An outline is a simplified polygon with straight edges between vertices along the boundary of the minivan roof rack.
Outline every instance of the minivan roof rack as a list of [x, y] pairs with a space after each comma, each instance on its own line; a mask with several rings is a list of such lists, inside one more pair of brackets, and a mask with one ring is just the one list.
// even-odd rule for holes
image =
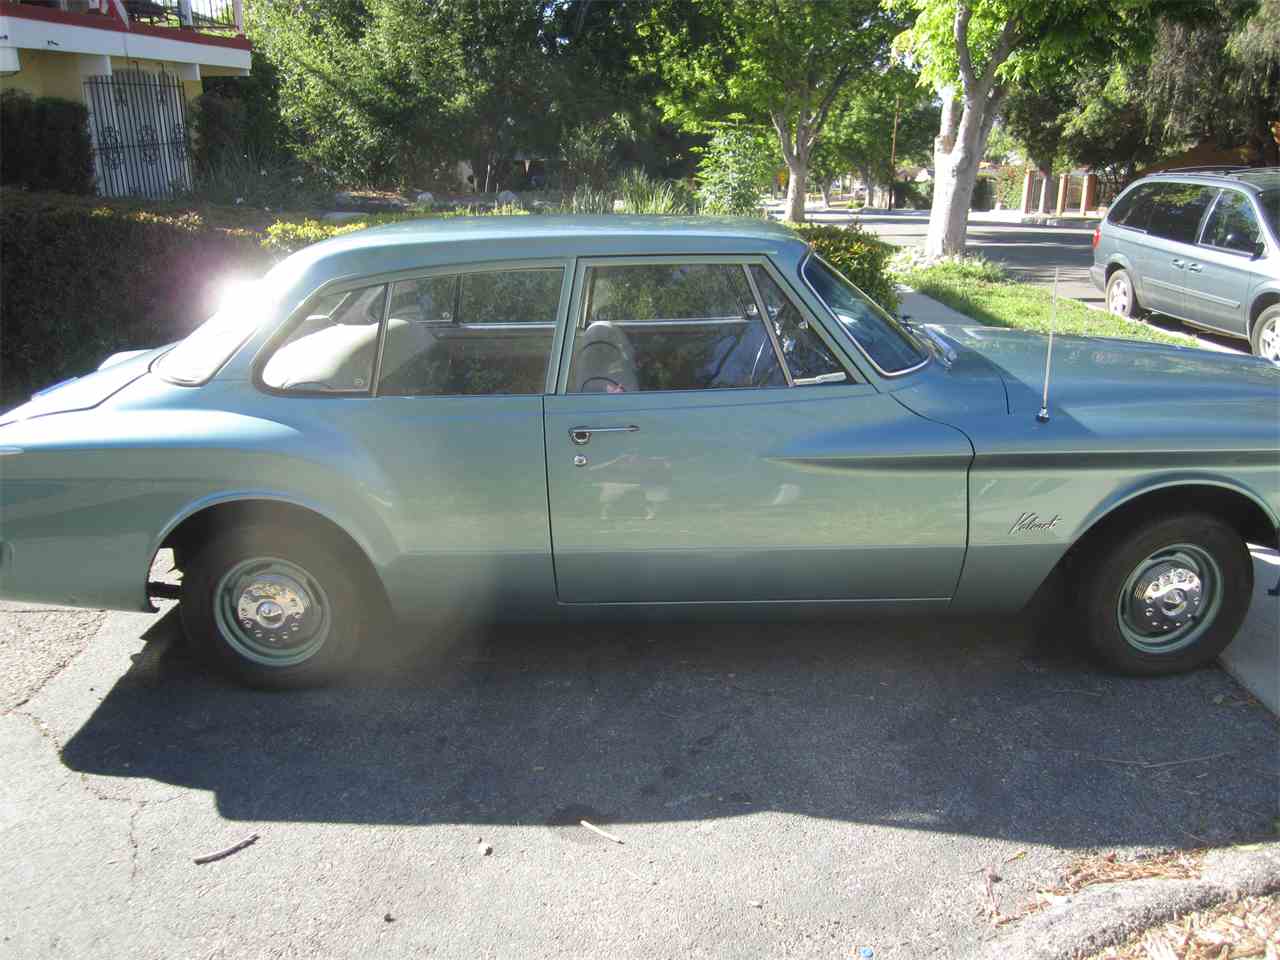
[[1250, 166], [1242, 164], [1236, 165], [1213, 164], [1209, 165], [1186, 166], [1167, 168], [1153, 172], [1152, 176], [1167, 173], [1185, 173], [1200, 172], [1204, 173], [1225, 172], [1233, 172], [1252, 169]]

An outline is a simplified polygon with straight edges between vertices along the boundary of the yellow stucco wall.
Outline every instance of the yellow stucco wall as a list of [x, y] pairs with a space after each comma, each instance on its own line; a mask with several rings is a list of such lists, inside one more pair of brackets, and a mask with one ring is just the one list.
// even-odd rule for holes
[[[79, 71], [78, 55], [39, 50], [23, 49], [19, 51], [22, 70], [17, 74], [0, 78], [0, 91], [14, 89], [26, 91], [33, 96], [54, 96], [84, 102], [83, 79]], [[177, 63], [112, 57], [110, 66], [115, 74], [139, 68], [145, 72], [156, 72], [162, 67], [171, 74], [177, 74], [179, 67]], [[188, 102], [202, 94], [202, 82], [185, 80], [181, 82]]]
[[84, 98], [82, 82], [78, 68], [77, 55], [28, 49], [21, 49], [19, 53], [22, 70], [14, 75], [0, 78], [0, 91], [14, 89], [23, 90], [34, 96], [54, 96], [83, 102]]

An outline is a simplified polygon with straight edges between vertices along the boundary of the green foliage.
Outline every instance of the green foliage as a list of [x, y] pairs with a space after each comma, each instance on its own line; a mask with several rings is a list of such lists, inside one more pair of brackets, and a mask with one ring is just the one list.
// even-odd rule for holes
[[975, 258], [966, 258], [962, 261], [949, 259], [909, 269], [898, 276], [902, 282], [983, 324], [1047, 333], [1052, 325], [1056, 333], [1101, 337], [1118, 337], [1189, 346], [1195, 343], [1193, 338], [1088, 307], [1074, 300], [1059, 298], [1055, 309], [1051, 291], [1031, 284], [1010, 281], [998, 267]]
[[697, 198], [687, 185], [677, 181], [652, 179], [642, 171], [633, 168], [625, 172], [614, 185], [620, 201], [620, 212], [637, 215], [685, 215], [697, 213], [699, 205]]
[[237, 275], [260, 275], [272, 262], [251, 231], [211, 227], [199, 213], [188, 210], [153, 212], [57, 194], [5, 190], [0, 208], [0, 286], [5, 291], [0, 310], [0, 381], [6, 408], [52, 382], [89, 371], [114, 351], [166, 343], [183, 336], [214, 311], [226, 281]]
[[0, 183], [21, 185], [34, 190], [53, 190], [76, 194], [89, 194], [95, 190], [87, 108], [82, 103], [50, 97], [34, 98], [22, 91], [7, 91], [0, 95]]
[[301, 163], [277, 155], [260, 159], [251, 153], [237, 154], [229, 151], [205, 165], [197, 167], [195, 193], [204, 200], [217, 204], [232, 205], [244, 204], [269, 210], [309, 208], [320, 206], [332, 198], [331, 184], [326, 183]]
[[1026, 172], [1024, 168], [1017, 166], [1001, 167], [996, 178], [995, 197], [1005, 209], [1018, 209], [1021, 203], [1023, 186]]
[[616, 160], [617, 149], [622, 136], [621, 125], [612, 118], [580, 124], [566, 131], [560, 142], [561, 160], [561, 187], [569, 193], [582, 186], [597, 191], [603, 191], [609, 183]]
[[886, 310], [896, 313], [900, 302], [887, 265], [897, 248], [855, 227], [845, 228], [829, 225], [792, 225], [792, 229], [829, 263]]
[[761, 129], [743, 126], [722, 126], [717, 129], [703, 152], [698, 167], [698, 199], [704, 211], [711, 214], [757, 216], [761, 213], [761, 194], [768, 186], [780, 162], [776, 141]]

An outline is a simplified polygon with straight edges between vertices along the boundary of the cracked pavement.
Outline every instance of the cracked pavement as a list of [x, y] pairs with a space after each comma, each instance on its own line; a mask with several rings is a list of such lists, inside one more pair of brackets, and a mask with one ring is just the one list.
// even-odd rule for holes
[[[348, 686], [281, 695], [239, 689], [207, 673], [180, 648], [176, 615], [0, 610], [5, 702], [0, 738], [11, 772], [0, 785], [2, 956], [260, 957], [693, 956], [847, 957], [870, 945], [878, 958], [963, 957], [997, 933], [984, 919], [983, 867], [999, 865], [999, 908], [1012, 914], [1077, 851], [1230, 844], [1271, 834], [1280, 791], [1278, 722], [1218, 668], [1152, 681], [1109, 676], [1076, 655], [1067, 638], [1024, 621], [764, 624], [626, 624], [457, 631], [430, 644], [409, 629], [389, 638]], [[256, 833], [260, 841], [214, 864], [191, 862]], [[577, 825], [583, 818], [622, 838], [619, 846]]]

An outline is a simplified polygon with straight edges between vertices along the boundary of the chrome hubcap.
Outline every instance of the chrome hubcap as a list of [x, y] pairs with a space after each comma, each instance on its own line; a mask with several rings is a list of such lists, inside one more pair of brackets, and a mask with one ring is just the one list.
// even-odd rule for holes
[[1137, 565], [1126, 580], [1118, 598], [1117, 615], [1121, 631], [1130, 645], [1146, 653], [1168, 653], [1185, 647], [1196, 640], [1212, 622], [1220, 603], [1221, 577], [1217, 564], [1207, 552], [1191, 544], [1178, 544], [1152, 554]]
[[288, 561], [272, 558], [252, 558], [236, 564], [221, 579], [216, 588], [215, 618], [221, 635], [237, 653], [256, 663], [273, 666], [290, 666], [303, 662], [316, 654], [327, 639], [330, 623], [329, 603], [322, 587], [301, 567]]
[[1273, 318], [1266, 323], [1262, 329], [1259, 336], [1260, 356], [1274, 363], [1280, 364], [1280, 321]]
[[1130, 285], [1126, 279], [1119, 279], [1112, 283], [1109, 304], [1112, 313], [1122, 315], [1128, 315], [1131, 298]]

